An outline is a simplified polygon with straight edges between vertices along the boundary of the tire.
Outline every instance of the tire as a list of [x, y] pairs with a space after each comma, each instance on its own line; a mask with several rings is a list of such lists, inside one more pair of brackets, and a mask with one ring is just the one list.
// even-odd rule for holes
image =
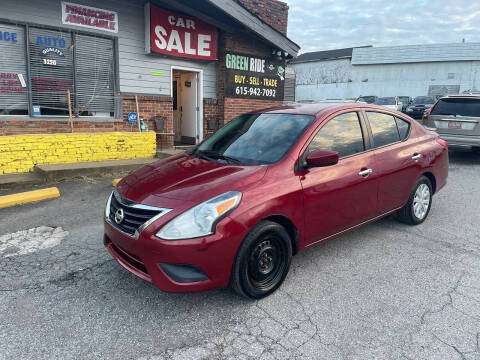
[[397, 212], [398, 219], [402, 222], [411, 225], [418, 225], [425, 221], [431, 208], [433, 188], [430, 180], [426, 176], [421, 176], [417, 181], [414, 187], [407, 203], [404, 207]]
[[292, 256], [292, 242], [285, 228], [277, 223], [269, 221], [262, 221], [254, 227], [245, 238], [238, 251], [233, 265], [231, 281], [231, 288], [240, 295], [252, 299], [259, 299], [267, 296], [274, 292], [283, 282], [289, 270]]

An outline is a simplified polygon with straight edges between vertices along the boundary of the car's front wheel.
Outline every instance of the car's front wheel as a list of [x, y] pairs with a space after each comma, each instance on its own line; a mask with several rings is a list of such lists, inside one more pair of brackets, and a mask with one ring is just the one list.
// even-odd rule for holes
[[423, 222], [428, 217], [432, 202], [433, 188], [430, 180], [426, 176], [422, 176], [417, 181], [414, 187], [407, 203], [403, 208], [399, 210], [397, 214], [400, 221], [410, 225], [417, 225]]
[[292, 247], [290, 238], [284, 227], [274, 222], [268, 221], [262, 221], [253, 228], [243, 241], [238, 251], [232, 270], [231, 287], [239, 294], [246, 297], [254, 299], [260, 299], [274, 292], [283, 282], [288, 272], [290, 266], [292, 254]]

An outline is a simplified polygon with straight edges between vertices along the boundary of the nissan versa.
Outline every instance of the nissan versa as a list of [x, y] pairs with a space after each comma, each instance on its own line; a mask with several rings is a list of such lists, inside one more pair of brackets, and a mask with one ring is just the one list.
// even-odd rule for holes
[[270, 294], [282, 284], [289, 270], [292, 255], [331, 237], [392, 213], [397, 213], [400, 220], [411, 225], [421, 224], [429, 214], [433, 195], [445, 185], [448, 173], [448, 151], [446, 142], [402, 113], [379, 106], [353, 103], [302, 104], [272, 108], [243, 115], [231, 121], [191, 151], [146, 166], [124, 178], [109, 198], [106, 205], [104, 243], [111, 255], [130, 272], [168, 292], [190, 292], [230, 286], [241, 295], [252, 298], [261, 298]]

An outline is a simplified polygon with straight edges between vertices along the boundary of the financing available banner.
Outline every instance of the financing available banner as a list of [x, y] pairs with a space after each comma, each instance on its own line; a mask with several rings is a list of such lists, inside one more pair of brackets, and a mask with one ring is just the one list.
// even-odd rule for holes
[[61, 2], [62, 10], [62, 23], [68, 25], [72, 25], [87, 28], [106, 31], [116, 33], [118, 32], [118, 16], [117, 12], [72, 3], [66, 2]]

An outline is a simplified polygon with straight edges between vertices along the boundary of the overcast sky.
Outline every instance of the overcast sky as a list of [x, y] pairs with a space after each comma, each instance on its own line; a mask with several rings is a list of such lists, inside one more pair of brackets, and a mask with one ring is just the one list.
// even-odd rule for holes
[[410, 45], [432, 43], [461, 42], [463, 37], [468, 42], [480, 42], [480, 0], [405, 0], [401, 1], [375, 0], [283, 0], [290, 5], [289, 13], [288, 36], [302, 47], [301, 52], [306, 52], [368, 45], [379, 46]]

